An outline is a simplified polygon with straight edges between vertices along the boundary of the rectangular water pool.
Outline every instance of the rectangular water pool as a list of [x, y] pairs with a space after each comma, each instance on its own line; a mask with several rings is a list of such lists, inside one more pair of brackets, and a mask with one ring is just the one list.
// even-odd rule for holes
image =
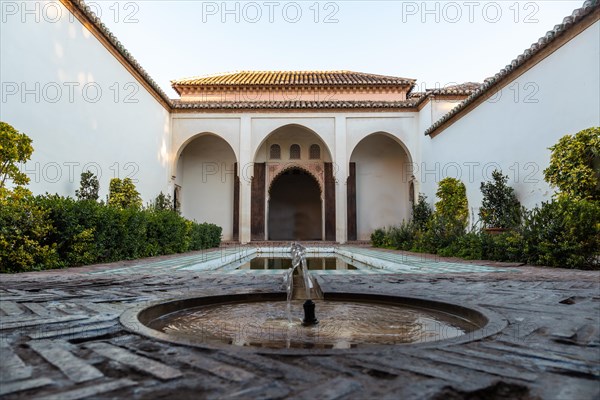
[[[256, 270], [286, 270], [292, 267], [292, 259], [289, 257], [268, 257], [258, 256], [238, 267], [237, 269]], [[350, 264], [340, 257], [331, 256], [329, 257], [307, 257], [306, 260], [308, 269], [312, 271], [321, 270], [354, 270], [359, 269], [353, 265]]]

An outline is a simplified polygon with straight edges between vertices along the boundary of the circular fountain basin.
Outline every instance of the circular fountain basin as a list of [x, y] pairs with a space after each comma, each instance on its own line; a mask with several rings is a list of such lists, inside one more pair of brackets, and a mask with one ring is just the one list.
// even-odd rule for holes
[[467, 307], [425, 299], [354, 293], [340, 293], [326, 294], [325, 300], [315, 300], [318, 325], [307, 327], [302, 326], [302, 300], [293, 300], [288, 313], [288, 304], [283, 293], [199, 297], [168, 301], [126, 311], [120, 321], [131, 331], [162, 340], [180, 344], [212, 348], [226, 346], [278, 351], [285, 350], [317, 350], [359, 349], [385, 345], [420, 345], [463, 342], [478, 339], [497, 332], [507, 323], [495, 313], [475, 307]]

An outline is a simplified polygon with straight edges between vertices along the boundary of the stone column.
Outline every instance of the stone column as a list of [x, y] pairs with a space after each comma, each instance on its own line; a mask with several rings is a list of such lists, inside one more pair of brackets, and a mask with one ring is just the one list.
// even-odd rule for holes
[[239, 230], [239, 239], [241, 244], [249, 243], [251, 240], [251, 181], [253, 174], [253, 156], [251, 146], [251, 117], [247, 115], [243, 115], [240, 119], [239, 156], [239, 163], [240, 191], [240, 204], [239, 215], [240, 219]]
[[334, 172], [336, 183], [336, 241], [341, 244], [347, 242], [347, 195], [346, 182], [348, 175], [347, 145], [346, 140], [346, 118], [343, 116], [335, 116], [335, 148], [333, 156]]

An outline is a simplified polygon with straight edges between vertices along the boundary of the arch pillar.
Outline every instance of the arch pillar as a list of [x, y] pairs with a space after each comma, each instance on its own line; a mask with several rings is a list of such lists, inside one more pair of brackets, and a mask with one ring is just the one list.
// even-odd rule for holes
[[342, 244], [347, 241], [347, 199], [346, 180], [348, 176], [347, 136], [346, 127], [346, 118], [342, 116], [335, 116], [335, 148], [333, 158], [333, 170], [335, 186], [335, 208], [336, 212], [335, 217], [335, 239], [338, 243]]
[[251, 239], [251, 186], [253, 174], [253, 167], [251, 135], [252, 135], [250, 116], [244, 115], [240, 119], [239, 156], [239, 175], [240, 179], [239, 190], [239, 240], [241, 244], [249, 243]]

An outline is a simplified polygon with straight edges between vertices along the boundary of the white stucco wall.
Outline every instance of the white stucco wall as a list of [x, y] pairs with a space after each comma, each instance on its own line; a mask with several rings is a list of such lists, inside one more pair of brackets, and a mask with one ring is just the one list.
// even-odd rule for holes
[[[58, 2], [51, 2], [54, 9], [46, 7], [46, 15], [27, 14], [5, 15], [1, 30], [0, 78], [2, 85], [0, 119], [33, 138], [34, 154], [26, 169], [31, 180], [30, 189], [37, 194], [47, 192], [74, 196], [79, 184], [80, 175], [85, 167], [100, 176], [101, 196], [106, 195], [110, 177], [132, 177], [145, 202], [151, 200], [161, 191], [167, 191], [170, 150], [170, 115], [161, 105], [89, 31]], [[40, 10], [50, 2], [39, 2]], [[34, 10], [35, 3], [27, 3], [28, 8]], [[14, 3], [18, 7], [25, 7], [25, 3]]]
[[596, 23], [570, 41], [502, 89], [498, 94], [480, 105], [433, 138], [422, 136], [422, 132], [428, 127], [426, 123], [420, 126], [423, 160], [418, 177], [421, 184], [421, 191], [428, 195], [430, 201], [434, 202], [437, 183], [446, 176], [460, 177], [466, 185], [469, 204], [476, 212], [481, 202], [480, 182], [489, 179], [494, 168], [501, 168], [504, 174], [510, 176], [510, 181], [523, 205], [529, 207], [551, 198], [553, 191], [543, 180], [543, 170], [549, 165], [550, 147], [566, 134], [573, 134], [583, 129], [600, 125], [600, 44], [600, 23]]

